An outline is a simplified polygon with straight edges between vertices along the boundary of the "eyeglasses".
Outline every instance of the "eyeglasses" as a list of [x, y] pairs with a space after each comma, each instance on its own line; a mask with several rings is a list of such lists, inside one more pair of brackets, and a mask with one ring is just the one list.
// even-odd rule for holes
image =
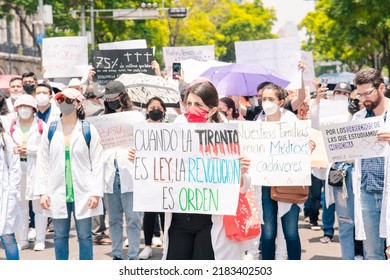
[[373, 90], [369, 90], [363, 93], [357, 93], [357, 95], [359, 98], [363, 96], [368, 96], [372, 94], [375, 89], [376, 91], [376, 88], [371, 89]]
[[65, 103], [70, 104], [74, 104], [72, 103], [76, 100], [75, 99], [65, 98], [66, 97], [62, 97], [57, 100], [58, 104], [60, 104], [64, 102], [65, 100]]

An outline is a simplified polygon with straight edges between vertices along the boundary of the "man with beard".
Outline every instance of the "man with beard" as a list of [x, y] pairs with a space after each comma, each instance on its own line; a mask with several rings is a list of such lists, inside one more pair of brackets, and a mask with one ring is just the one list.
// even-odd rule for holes
[[[359, 159], [355, 161], [355, 170], [358, 178], [354, 184], [356, 215], [355, 219], [357, 239], [363, 239], [364, 258], [369, 260], [380, 259], [382, 260], [390, 256], [390, 213], [389, 209], [390, 203], [389, 187], [390, 181], [390, 153], [382, 157]], [[378, 116], [384, 118], [385, 126], [388, 126], [390, 117], [387, 115], [390, 100], [384, 96], [385, 86], [383, 77], [378, 70], [369, 68], [360, 71], [356, 74], [355, 81], [357, 88], [357, 95], [365, 107], [354, 115], [353, 120], [361, 119]], [[386, 128], [377, 133], [377, 140], [384, 144], [390, 143], [390, 130]], [[385, 240], [387, 248], [385, 254]]]

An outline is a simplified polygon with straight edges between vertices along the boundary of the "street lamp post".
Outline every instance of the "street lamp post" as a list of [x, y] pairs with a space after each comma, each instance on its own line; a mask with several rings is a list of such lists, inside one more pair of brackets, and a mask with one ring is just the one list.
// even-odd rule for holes
[[90, 20], [91, 42], [91, 50], [94, 50], [94, 44], [95, 38], [94, 33], [95, 35], [94, 28], [94, 5], [93, 0], [90, 0]]

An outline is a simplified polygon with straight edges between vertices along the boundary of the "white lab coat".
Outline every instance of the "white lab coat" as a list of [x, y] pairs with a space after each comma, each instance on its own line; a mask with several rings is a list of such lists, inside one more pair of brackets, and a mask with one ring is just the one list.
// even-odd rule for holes
[[47, 122], [48, 126], [51, 122], [56, 121], [60, 119], [60, 115], [61, 113], [59, 107], [58, 109], [58, 105], [53, 102], [51, 104], [51, 109], [49, 117]]
[[[42, 137], [39, 131], [38, 120], [36, 116], [32, 123], [32, 125], [28, 133], [27, 148], [27, 165], [26, 182], [25, 199], [28, 200], [39, 199], [39, 197], [34, 195], [35, 176], [36, 172], [35, 172], [37, 153]], [[17, 145], [23, 145], [23, 133], [20, 128], [19, 118], [17, 118], [14, 127], [14, 131], [12, 136], [14, 141]], [[46, 128], [46, 124], [42, 121], [43, 130]]]
[[[0, 135], [0, 235], [14, 233], [16, 230], [16, 218], [20, 211], [19, 198], [20, 191], [21, 171], [19, 155], [15, 154], [13, 151], [15, 145], [11, 138], [8, 134], [4, 133], [4, 137], [6, 144], [6, 151], [3, 150], [4, 145], [2, 137]], [[6, 155], [7, 159], [4, 159]]]
[[[385, 156], [384, 171], [384, 186], [382, 202], [380, 221], [380, 237], [386, 238], [386, 242], [387, 246], [390, 246], [390, 193], [389, 189], [390, 179], [390, 152]], [[353, 174], [353, 183], [355, 210], [355, 235], [356, 239], [361, 240], [365, 240], [366, 238], [362, 216], [362, 213], [360, 200], [361, 192], [360, 194], [361, 182], [361, 160], [359, 159], [355, 161], [355, 171]], [[368, 111], [365, 108], [358, 112], [355, 113], [352, 120], [364, 119]], [[388, 113], [385, 123], [385, 129], [383, 130], [390, 131], [390, 117]], [[386, 98], [389, 106], [390, 104], [390, 100]]]
[[[82, 219], [103, 214], [102, 200], [100, 201], [98, 207], [94, 209], [89, 209], [88, 205], [89, 197], [94, 196], [103, 197], [103, 175], [102, 148], [99, 135], [95, 127], [91, 123], [90, 128], [91, 134], [90, 151], [89, 151], [82, 132], [82, 124], [80, 120], [77, 123], [73, 133], [70, 145], [70, 154], [75, 203], [75, 213], [77, 219]], [[37, 167], [36, 182], [34, 192], [35, 195], [48, 195], [52, 207], [48, 210], [44, 210], [44, 215], [52, 217], [56, 219], [67, 218], [65, 171], [65, 146], [61, 121], [59, 121], [49, 148], [48, 129], [43, 132], [42, 139], [37, 158]]]

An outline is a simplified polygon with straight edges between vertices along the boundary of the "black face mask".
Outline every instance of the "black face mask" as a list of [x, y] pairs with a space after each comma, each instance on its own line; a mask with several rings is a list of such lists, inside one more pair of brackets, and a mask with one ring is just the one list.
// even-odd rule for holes
[[348, 105], [348, 109], [349, 113], [353, 115], [357, 112], [361, 110], [360, 109], [359, 100], [358, 99], [354, 99], [350, 101]]
[[262, 99], [260, 97], [258, 100], [258, 104], [261, 108], [262, 106]]
[[121, 108], [120, 100], [118, 99], [119, 100], [109, 101], [110, 102], [105, 101], [106, 105], [107, 103], [108, 108], [114, 111], [119, 110], [117, 109]]
[[154, 110], [149, 111], [147, 115], [146, 113], [146, 118], [149, 118], [154, 121], [158, 121], [163, 119], [164, 115], [164, 114], [161, 110], [157, 109], [152, 109]]
[[28, 84], [24, 84], [23, 87], [24, 91], [28, 94], [33, 94], [35, 88], [35, 84], [31, 84], [27, 83]]

